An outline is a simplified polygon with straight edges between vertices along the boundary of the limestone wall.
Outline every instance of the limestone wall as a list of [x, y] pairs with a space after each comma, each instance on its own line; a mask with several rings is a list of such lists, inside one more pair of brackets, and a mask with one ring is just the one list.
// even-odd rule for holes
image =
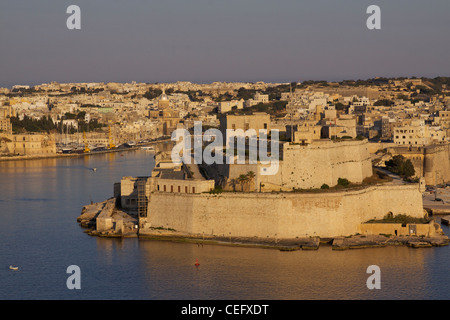
[[433, 221], [427, 224], [412, 224], [390, 223], [365, 223], [360, 225], [360, 233], [364, 235], [380, 235], [378, 234], [393, 235], [403, 236], [414, 235], [435, 236], [441, 234], [442, 230], [438, 224]]
[[239, 193], [226, 192], [219, 194], [182, 194], [157, 192], [153, 193], [149, 204], [148, 221], [152, 227], [172, 228], [177, 231], [189, 233], [221, 236], [262, 237], [292, 238], [310, 236], [330, 237], [351, 235], [360, 232], [360, 224], [371, 219], [380, 219], [390, 212], [394, 214], [406, 214], [416, 217], [423, 217], [422, 197], [417, 184], [412, 185], [384, 186], [375, 186], [364, 189], [350, 191], [319, 193]]
[[109, 229], [113, 228], [113, 221], [112, 216], [113, 210], [115, 206], [115, 199], [113, 198], [107, 200], [105, 205], [102, 210], [99, 214], [96, 219], [96, 230], [99, 231], [109, 230]]
[[292, 188], [306, 189], [313, 188], [320, 188], [324, 183], [330, 186], [336, 186], [339, 178], [345, 178], [354, 183], [360, 183], [367, 177], [372, 176], [372, 165], [369, 154], [367, 141], [352, 141], [334, 142], [326, 141], [321, 143], [317, 142], [306, 146], [285, 144], [283, 151], [283, 161], [280, 161], [280, 166], [277, 175], [270, 175], [260, 176], [257, 184], [262, 183], [266, 185], [278, 185], [281, 190], [292, 190]]
[[[278, 172], [272, 175], [261, 175], [262, 169], [272, 165], [254, 164], [230, 164], [203, 166], [209, 176], [228, 190], [234, 190], [232, 179], [237, 179], [240, 175], [253, 171], [256, 175], [255, 179], [243, 190], [280, 191], [291, 191], [295, 188], [300, 189], [320, 188], [324, 183], [331, 187], [337, 185], [338, 178], [345, 178], [354, 183], [360, 183], [366, 178], [372, 176], [372, 166], [367, 141], [346, 141], [334, 142], [326, 140], [318, 141], [308, 145], [300, 145], [285, 143], [281, 152], [283, 158], [279, 162]], [[239, 184], [236, 189], [242, 190]]]
[[415, 176], [420, 177], [424, 177], [426, 185], [431, 185], [442, 184], [450, 181], [450, 144], [442, 144], [438, 145], [432, 145], [424, 147], [405, 147], [401, 146], [389, 148], [389, 151], [394, 155], [402, 155], [407, 159], [411, 160], [415, 170]]

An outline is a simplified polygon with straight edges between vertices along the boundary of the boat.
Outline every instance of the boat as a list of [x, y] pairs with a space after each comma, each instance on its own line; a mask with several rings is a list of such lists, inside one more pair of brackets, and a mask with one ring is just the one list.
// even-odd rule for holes
[[154, 151], [155, 150], [153, 146], [142, 146], [141, 149], [148, 151]]
[[17, 271], [18, 269], [18, 267], [10, 265], [9, 268], [9, 269]]

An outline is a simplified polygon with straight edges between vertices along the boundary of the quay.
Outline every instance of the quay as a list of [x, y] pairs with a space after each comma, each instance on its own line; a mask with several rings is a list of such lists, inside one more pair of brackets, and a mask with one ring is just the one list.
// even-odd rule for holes
[[72, 158], [86, 156], [118, 152], [122, 152], [138, 150], [142, 147], [164, 143], [171, 141], [169, 138], [164, 140], [159, 140], [137, 145], [130, 147], [125, 147], [95, 151], [75, 153], [57, 153], [49, 155], [44, 155], [22, 156], [6, 156], [0, 157], [0, 161], [30, 160], [48, 159], [55, 158]]

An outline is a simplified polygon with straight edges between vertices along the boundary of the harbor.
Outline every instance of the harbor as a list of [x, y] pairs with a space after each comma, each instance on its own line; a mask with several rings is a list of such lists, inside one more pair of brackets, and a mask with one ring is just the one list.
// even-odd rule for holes
[[139, 143], [131, 142], [122, 144], [109, 148], [105, 147], [104, 145], [94, 146], [87, 150], [83, 146], [75, 144], [76, 145], [57, 145], [57, 151], [55, 154], [45, 155], [6, 156], [0, 157], [0, 161], [34, 160], [56, 158], [69, 158], [103, 154], [114, 153], [118, 153], [130, 151], [140, 150], [140, 149], [151, 152], [155, 152], [157, 144], [158, 145], [170, 144], [170, 139], [158, 139], [153, 141], [137, 142]]
[[[275, 238], [267, 240], [268, 248], [248, 244], [244, 246], [228, 245], [230, 235], [220, 238], [221, 245], [200, 244], [202, 237], [188, 241], [176, 237], [172, 230], [155, 230], [154, 239], [131, 237], [108, 238], [88, 235], [76, 221], [82, 206], [89, 202], [98, 203], [110, 198], [113, 192], [111, 186], [123, 176], [147, 176], [155, 163], [152, 153], [139, 149], [124, 153], [123, 158], [120, 153], [98, 154], [87, 157], [58, 158], [0, 163], [0, 172], [2, 179], [0, 209], [2, 220], [0, 227], [0, 240], [5, 244], [2, 248], [4, 267], [0, 269], [2, 280], [0, 295], [3, 299], [72, 299], [76, 293], [65, 288], [67, 266], [75, 264], [81, 266], [83, 287], [76, 297], [82, 299], [244, 299], [250, 296], [259, 299], [335, 299], [339, 297], [349, 299], [449, 299], [447, 267], [450, 262], [450, 246], [417, 249], [403, 245], [390, 245], [359, 250], [334, 250], [331, 244], [320, 243], [319, 249], [287, 251], [269, 248]], [[383, 290], [373, 292], [364, 287], [367, 279], [366, 268], [372, 264], [378, 264], [382, 271]], [[443, 232], [450, 235], [449, 226], [442, 225]], [[200, 264], [198, 271], [194, 265], [197, 258]], [[16, 271], [9, 269], [9, 265], [20, 268]], [[319, 284], [327, 290], [317, 290]], [[239, 240], [232, 236], [231, 242]], [[96, 173], [89, 169], [96, 167]]]

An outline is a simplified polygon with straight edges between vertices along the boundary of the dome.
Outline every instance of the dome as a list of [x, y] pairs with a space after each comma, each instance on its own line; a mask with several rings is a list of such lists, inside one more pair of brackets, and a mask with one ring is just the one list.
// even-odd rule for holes
[[164, 93], [160, 95], [159, 100], [162, 101], [169, 100], [167, 95]]

